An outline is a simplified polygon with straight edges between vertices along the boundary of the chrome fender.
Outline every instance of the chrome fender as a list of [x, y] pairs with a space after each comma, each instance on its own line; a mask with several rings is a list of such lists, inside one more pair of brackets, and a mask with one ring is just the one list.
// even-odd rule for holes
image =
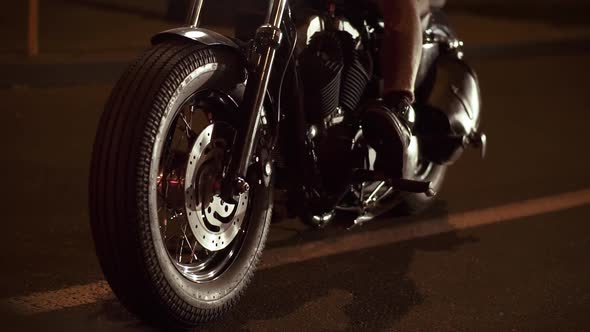
[[228, 37], [214, 31], [202, 28], [190, 27], [182, 27], [161, 32], [153, 36], [151, 40], [152, 45], [156, 45], [170, 40], [181, 39], [187, 39], [206, 46], [221, 46], [228, 47], [233, 49], [240, 50], [240, 46], [235, 41]]

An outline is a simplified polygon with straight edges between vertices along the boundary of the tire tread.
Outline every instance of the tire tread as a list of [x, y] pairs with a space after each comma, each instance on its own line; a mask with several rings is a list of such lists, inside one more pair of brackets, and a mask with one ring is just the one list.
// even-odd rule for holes
[[[250, 280], [252, 273], [247, 274], [236, 295], [219, 307], [205, 309], [194, 307], [184, 301], [174, 292], [160, 269], [155, 252], [149, 223], [141, 222], [149, 219], [147, 207], [148, 187], [151, 152], [159, 126], [159, 122], [170, 98], [179, 84], [194, 68], [216, 61], [216, 54], [219, 50], [179, 41], [162, 43], [149, 51], [132, 65], [117, 83], [101, 117], [93, 151], [89, 184], [89, 202], [91, 226], [97, 254], [106, 278], [114, 292], [126, 308], [143, 319], [170, 328], [189, 329], [198, 323], [213, 320], [229, 310], [237, 301]], [[267, 227], [263, 233], [260, 246], [252, 265], [256, 267], [267, 233]], [[269, 223], [271, 212], [267, 213], [265, 222]]]

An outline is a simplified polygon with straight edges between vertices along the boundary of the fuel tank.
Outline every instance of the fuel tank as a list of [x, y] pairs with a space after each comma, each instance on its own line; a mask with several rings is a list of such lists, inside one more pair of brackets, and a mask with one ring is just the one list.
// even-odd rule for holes
[[440, 54], [430, 69], [422, 85], [417, 91], [417, 108], [416, 133], [419, 140], [423, 155], [429, 160], [439, 164], [451, 164], [459, 158], [466, 146], [471, 145], [470, 139], [478, 134], [480, 122], [480, 113], [481, 99], [478, 79], [471, 67], [463, 60], [460, 51], [445, 51]]

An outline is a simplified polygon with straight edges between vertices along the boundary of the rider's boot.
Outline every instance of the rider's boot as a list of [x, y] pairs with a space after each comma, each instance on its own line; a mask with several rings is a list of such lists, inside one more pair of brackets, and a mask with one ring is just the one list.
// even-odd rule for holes
[[415, 112], [411, 104], [411, 99], [405, 96], [401, 97], [397, 96], [393, 98], [385, 98], [368, 107], [365, 112], [362, 123], [364, 136], [370, 146], [376, 150], [377, 155], [374, 166], [375, 171], [381, 172], [385, 175], [392, 178], [402, 178], [404, 173], [404, 168], [407, 164], [408, 156], [407, 151], [411, 141], [412, 133], [415, 121]]

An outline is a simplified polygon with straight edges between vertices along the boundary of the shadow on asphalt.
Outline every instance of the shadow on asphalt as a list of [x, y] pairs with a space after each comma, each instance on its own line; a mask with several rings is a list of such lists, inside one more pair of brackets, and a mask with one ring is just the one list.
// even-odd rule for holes
[[[410, 274], [413, 258], [417, 252], [431, 252], [452, 251], [467, 243], [478, 242], [474, 237], [463, 237], [453, 232], [435, 236], [321, 258], [309, 261], [266, 269], [258, 271], [235, 310], [216, 321], [202, 326], [203, 331], [225, 331], [268, 330], [280, 328], [286, 330], [356, 330], [360, 329], [371, 330], [391, 329], [415, 306], [424, 302], [428, 295], [422, 293]], [[126, 311], [116, 299], [92, 305], [28, 317], [26, 324], [20, 326], [26, 330], [34, 330], [41, 326], [64, 331], [77, 330], [83, 325], [94, 331], [114, 331], [154, 330], [149, 326], [139, 321]], [[337, 224], [333, 229], [303, 231], [284, 241], [273, 243], [275, 248], [342, 235]], [[446, 211], [444, 202], [440, 202], [421, 218], [408, 218], [397, 220], [381, 219], [358, 231], [374, 230], [385, 227], [392, 227], [392, 223], [408, 223], [431, 216], [444, 217]]]
[[245, 330], [263, 330], [278, 326], [288, 326], [294, 329], [338, 330], [343, 329], [357, 330], [361, 329], [370, 330], [390, 329], [415, 306], [423, 302], [426, 295], [422, 294], [408, 273], [415, 251], [443, 251], [452, 250], [465, 243], [475, 241], [471, 238], [461, 238], [452, 233], [425, 240], [413, 241], [330, 257], [323, 258], [308, 262], [271, 269], [259, 272], [236, 312], [222, 321], [207, 325], [213, 330], [226, 330], [230, 328], [241, 327]]
[[[405, 242], [317, 259], [310, 261], [267, 269], [258, 272], [235, 311], [217, 321], [203, 326], [205, 330], [217, 331], [264, 330], [276, 329], [280, 327], [287, 330], [379, 330], [395, 328], [397, 322], [410, 312], [413, 307], [422, 303], [428, 297], [421, 292], [409, 273], [416, 251], [438, 252], [443, 251], [452, 251], [465, 244], [478, 241], [472, 237], [462, 237], [455, 233], [448, 233], [428, 238]], [[105, 319], [116, 319], [120, 313], [118, 304], [111, 303], [112, 307], [104, 309]], [[318, 234], [307, 234], [312, 232], [305, 232], [303, 238], [315, 238]], [[375, 223], [382, 224], [392, 221], [380, 220]]]

